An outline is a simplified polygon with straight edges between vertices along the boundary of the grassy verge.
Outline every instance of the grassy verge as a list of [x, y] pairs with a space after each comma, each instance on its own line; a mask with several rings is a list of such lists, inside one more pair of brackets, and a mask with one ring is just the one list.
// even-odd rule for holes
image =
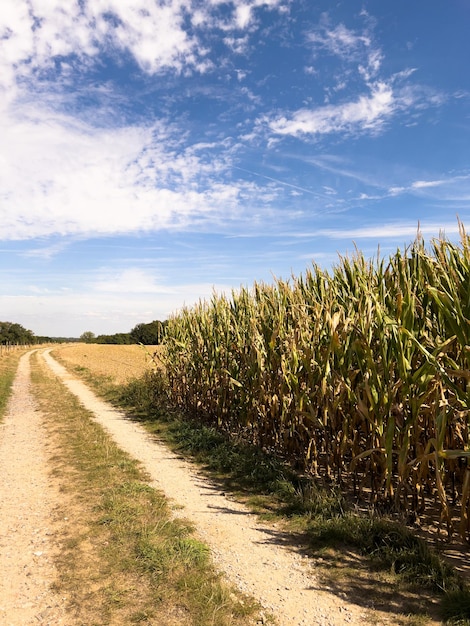
[[14, 351], [0, 355], [0, 421], [2, 420], [5, 414], [9, 399], [10, 398], [12, 385], [15, 377], [20, 357], [28, 350], [14, 350]]
[[33, 368], [33, 380], [54, 446], [52, 462], [55, 476], [60, 485], [67, 503], [67, 526], [63, 531], [61, 551], [58, 561], [59, 577], [56, 590], [70, 599], [70, 609], [76, 623], [91, 626], [139, 624], [195, 626], [255, 624], [256, 609], [249, 599], [242, 597], [223, 583], [211, 564], [207, 547], [197, 539], [186, 521], [172, 519], [171, 512], [163, 495], [148, 485], [145, 474], [137, 463], [115, 445], [103, 429], [92, 420], [89, 413], [56, 379], [35, 361]]
[[429, 613], [436, 619], [440, 615], [446, 624], [470, 625], [470, 593], [454, 570], [409, 529], [395, 520], [374, 515], [359, 515], [347, 502], [339, 489], [331, 486], [325, 487], [306, 477], [297, 475], [278, 459], [238, 442], [230, 440], [214, 430], [184, 419], [168, 406], [157, 379], [153, 379], [151, 374], [146, 378], [135, 380], [123, 387], [115, 387], [109, 378], [98, 378], [83, 368], [78, 374], [87, 380], [100, 395], [125, 407], [152, 432], [157, 434], [176, 451], [197, 461], [227, 490], [231, 490], [261, 515], [277, 519], [307, 547], [326, 585], [347, 596], [351, 601], [396, 613], [396, 624], [411, 625], [425, 624]]

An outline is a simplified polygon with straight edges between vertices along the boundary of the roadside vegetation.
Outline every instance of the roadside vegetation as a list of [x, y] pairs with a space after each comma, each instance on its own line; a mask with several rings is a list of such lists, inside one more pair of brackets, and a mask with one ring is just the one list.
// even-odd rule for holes
[[7, 322], [0, 322], [0, 344], [5, 345], [9, 344], [14, 345], [23, 345], [36, 343], [36, 339], [32, 331], [26, 329], [21, 325], [17, 323]]
[[19, 349], [13, 351], [5, 352], [0, 355], [0, 422], [4, 417], [5, 413], [11, 393], [12, 385], [15, 377], [19, 359], [24, 351]]
[[146, 475], [137, 462], [117, 447], [103, 429], [92, 420], [88, 411], [35, 359], [33, 363], [32, 378], [54, 447], [52, 462], [56, 479], [60, 482], [65, 504], [60, 514], [66, 518], [58, 564], [59, 575], [56, 585], [58, 593], [68, 596], [70, 611], [75, 623], [98, 626], [126, 624], [157, 624], [161, 626], [232, 626], [256, 623], [257, 609], [251, 601], [223, 583], [212, 567], [208, 548], [195, 537], [189, 524], [183, 520], [173, 519], [167, 501], [161, 493], [149, 486]]

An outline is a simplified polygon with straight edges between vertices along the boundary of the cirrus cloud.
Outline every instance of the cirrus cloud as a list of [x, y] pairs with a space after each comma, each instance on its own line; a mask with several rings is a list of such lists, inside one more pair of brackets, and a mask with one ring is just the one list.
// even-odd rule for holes
[[370, 95], [360, 96], [356, 101], [335, 105], [329, 105], [315, 109], [301, 109], [295, 112], [290, 118], [283, 116], [269, 121], [269, 127], [276, 135], [291, 135], [295, 136], [337, 133], [350, 133], [358, 129], [365, 131], [379, 130], [399, 105], [390, 85], [380, 82], [372, 86]]

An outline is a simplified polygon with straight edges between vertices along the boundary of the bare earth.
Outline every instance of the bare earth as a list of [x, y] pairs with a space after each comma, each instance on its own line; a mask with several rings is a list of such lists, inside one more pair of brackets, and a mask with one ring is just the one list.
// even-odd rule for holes
[[53, 560], [54, 552], [54, 532], [57, 509], [61, 501], [58, 490], [49, 478], [45, 440], [40, 413], [36, 410], [29, 383], [29, 355], [24, 355], [21, 359], [6, 417], [0, 428], [0, 625], [5, 626], [27, 626], [31, 625], [54, 626], [69, 623], [65, 618], [66, 598], [57, 597], [51, 592], [50, 585], [56, 576]]
[[[40, 352], [49, 367], [95, 416], [122, 449], [141, 461], [151, 478], [151, 484], [164, 491], [175, 503], [175, 515], [182, 515], [194, 523], [201, 537], [211, 548], [215, 562], [221, 571], [243, 591], [253, 596], [271, 613], [276, 616], [279, 626], [336, 626], [344, 624], [363, 624], [373, 617], [374, 624], [393, 624], [393, 616], [361, 608], [320, 587], [311, 562], [292, 546], [274, 525], [263, 525], [241, 505], [229, 499], [189, 464], [174, 455], [121, 413], [98, 398], [81, 382], [68, 373], [50, 354], [50, 349]], [[61, 505], [61, 496], [49, 474], [45, 451], [46, 432], [41, 429], [41, 417], [36, 410], [29, 389], [29, 355], [25, 355], [21, 360], [7, 417], [0, 427], [0, 492], [2, 499], [0, 515], [0, 625], [5, 626], [54, 625], [71, 624], [65, 618], [66, 598], [56, 597], [49, 587], [57, 576], [53, 566], [54, 535], [50, 525]]]

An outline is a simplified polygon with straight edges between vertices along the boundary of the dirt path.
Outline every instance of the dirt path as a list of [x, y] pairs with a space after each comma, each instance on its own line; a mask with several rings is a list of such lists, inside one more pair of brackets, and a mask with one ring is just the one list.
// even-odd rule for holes
[[65, 617], [66, 599], [55, 596], [50, 588], [57, 574], [53, 565], [55, 521], [62, 497], [49, 479], [45, 441], [41, 415], [36, 409], [30, 388], [29, 354], [21, 357], [5, 419], [0, 426], [0, 622], [1, 626], [56, 626], [70, 623]]

